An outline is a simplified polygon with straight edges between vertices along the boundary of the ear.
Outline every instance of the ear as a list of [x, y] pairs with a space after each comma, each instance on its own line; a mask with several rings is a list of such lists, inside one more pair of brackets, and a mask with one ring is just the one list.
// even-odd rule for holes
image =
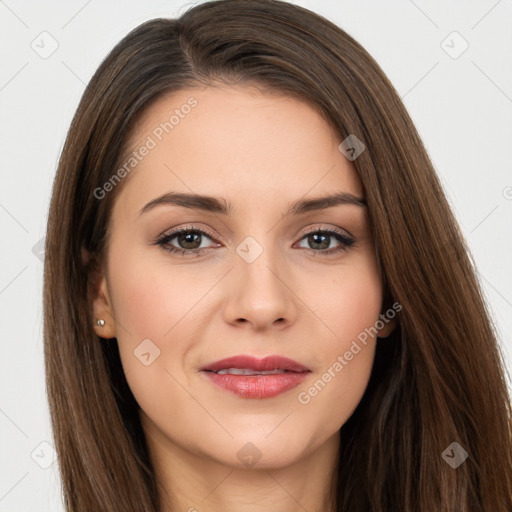
[[397, 326], [397, 313], [403, 308], [399, 303], [395, 301], [384, 280], [383, 286], [384, 290], [381, 308], [382, 313], [380, 314], [377, 328], [381, 327], [378, 331], [377, 338], [388, 338]]
[[[115, 319], [106, 278], [103, 274], [99, 279], [99, 285], [95, 288], [97, 291], [93, 299], [94, 330], [99, 337], [108, 339], [116, 337]], [[98, 325], [97, 321], [101, 319], [104, 321], [103, 326]]]
[[[93, 318], [92, 319], [94, 331], [99, 337], [108, 339], [116, 337], [115, 317], [109, 292], [107, 279], [102, 268], [95, 258], [91, 258], [89, 253], [84, 249], [82, 249], [82, 259], [89, 268], [88, 286], [89, 294], [89, 299], [92, 303]], [[97, 324], [98, 319], [104, 321], [103, 326]]]
[[394, 330], [396, 326], [396, 318], [391, 319], [387, 318], [384, 314], [381, 314], [380, 317], [381, 320], [384, 325], [384, 327], [378, 331], [378, 335], [376, 335], [380, 338], [387, 338]]

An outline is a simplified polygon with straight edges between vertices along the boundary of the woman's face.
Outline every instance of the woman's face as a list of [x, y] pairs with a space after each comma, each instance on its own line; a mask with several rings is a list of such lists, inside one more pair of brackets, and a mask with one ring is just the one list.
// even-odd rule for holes
[[[351, 162], [337, 149], [341, 141], [318, 113], [303, 102], [250, 88], [221, 86], [186, 90], [160, 99], [143, 114], [131, 138], [132, 160], [127, 160], [112, 213], [105, 276], [94, 304], [96, 318], [105, 318], [106, 327], [95, 327], [98, 336], [116, 336], [127, 381], [141, 409], [142, 423], [152, 442], [168, 453], [186, 453], [234, 467], [282, 467], [303, 458], [333, 441], [360, 401], [370, 378], [376, 339], [367, 333], [380, 318], [382, 289], [366, 207], [357, 200], [364, 198], [362, 186]], [[217, 361], [238, 356], [252, 357], [213, 366], [219, 373], [204, 370]], [[276, 358], [258, 367], [258, 359], [277, 356], [295, 361], [296, 368]], [[336, 195], [342, 199], [329, 202], [320, 199]]]

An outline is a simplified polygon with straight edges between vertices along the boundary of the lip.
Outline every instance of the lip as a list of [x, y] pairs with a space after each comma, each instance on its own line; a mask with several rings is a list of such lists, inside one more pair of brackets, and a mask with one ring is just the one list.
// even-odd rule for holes
[[[262, 399], [274, 397], [299, 385], [309, 374], [311, 370], [294, 360], [277, 355], [273, 355], [262, 358], [245, 355], [239, 355], [214, 362], [202, 368], [201, 372], [205, 374], [209, 380], [220, 388], [244, 398]], [[229, 368], [248, 369], [255, 371], [271, 371], [277, 369], [282, 370], [283, 373], [250, 376], [244, 375], [220, 374], [214, 373], [220, 370]]]
[[272, 355], [262, 358], [258, 358], [254, 356], [246, 355], [238, 355], [214, 362], [202, 368], [201, 371], [210, 371], [215, 372], [220, 370], [229, 368], [250, 369], [256, 371], [270, 371], [276, 369], [292, 371], [297, 373], [311, 371], [296, 361], [289, 358], [277, 355]]

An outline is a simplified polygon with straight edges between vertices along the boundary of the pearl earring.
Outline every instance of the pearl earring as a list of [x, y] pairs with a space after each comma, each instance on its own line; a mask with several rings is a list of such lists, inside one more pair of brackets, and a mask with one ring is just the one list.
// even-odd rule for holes
[[102, 327], [105, 325], [105, 320], [101, 319], [97, 320], [96, 324], [97, 322], [97, 326], [98, 325]]

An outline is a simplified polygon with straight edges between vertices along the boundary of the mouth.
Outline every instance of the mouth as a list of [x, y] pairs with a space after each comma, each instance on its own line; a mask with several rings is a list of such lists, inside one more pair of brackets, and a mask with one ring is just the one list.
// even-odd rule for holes
[[272, 397], [298, 386], [312, 370], [294, 360], [280, 356], [270, 356], [260, 359], [253, 356], [242, 355], [216, 361], [202, 368], [201, 372], [205, 374], [212, 383], [224, 390], [235, 394], [243, 398], [255, 398], [259, 399]]
[[[222, 372], [253, 372], [257, 374], [291, 372], [299, 373], [304, 372], [310, 372], [309, 368], [292, 359], [277, 355], [273, 355], [262, 358], [249, 355], [239, 355], [216, 361], [202, 368], [201, 371]], [[247, 375], [250, 373], [231, 373], [234, 374]]]
[[[248, 376], [261, 375], [271, 375], [285, 373], [289, 372], [292, 370], [280, 369], [277, 368], [273, 370], [263, 371], [258, 371], [246, 368], [226, 368], [228, 369], [223, 369], [213, 372], [219, 375], [223, 375], [227, 374], [232, 375], [244, 375]], [[299, 373], [298, 371], [293, 373]]]

